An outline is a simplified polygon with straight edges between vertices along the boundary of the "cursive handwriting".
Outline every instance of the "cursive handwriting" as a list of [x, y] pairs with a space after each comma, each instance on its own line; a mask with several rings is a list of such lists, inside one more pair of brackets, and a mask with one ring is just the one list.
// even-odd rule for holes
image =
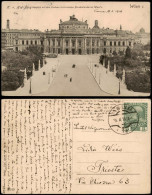
[[110, 151], [115, 152], [121, 152], [122, 150], [122, 148], [117, 144], [112, 144], [110, 145], [105, 145], [101, 146], [103, 147], [105, 151], [109, 151], [110, 153]]
[[89, 165], [87, 168], [88, 171], [90, 172], [102, 174], [103, 173], [120, 173], [124, 171], [124, 167], [123, 169], [122, 165], [116, 165], [112, 166], [114, 165], [110, 166], [108, 163], [108, 159], [107, 161], [101, 160], [99, 160], [95, 162], [94, 165]]
[[75, 123], [77, 124], [74, 124], [74, 129], [88, 130], [95, 132], [100, 131], [107, 131], [112, 129], [109, 128], [98, 127], [91, 125], [92, 126], [84, 125], [80, 125], [79, 123]]
[[83, 152], [93, 152], [97, 151], [95, 147], [89, 144], [83, 144], [82, 146], [77, 148], [77, 149], [82, 151]]

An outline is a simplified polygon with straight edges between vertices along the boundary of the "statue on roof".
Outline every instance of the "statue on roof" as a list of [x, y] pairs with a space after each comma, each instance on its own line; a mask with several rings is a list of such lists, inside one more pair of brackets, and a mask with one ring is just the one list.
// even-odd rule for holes
[[70, 15], [70, 20], [73, 20], [78, 21], [77, 17], [76, 19], [75, 16], [76, 15], [72, 15], [71, 17]]

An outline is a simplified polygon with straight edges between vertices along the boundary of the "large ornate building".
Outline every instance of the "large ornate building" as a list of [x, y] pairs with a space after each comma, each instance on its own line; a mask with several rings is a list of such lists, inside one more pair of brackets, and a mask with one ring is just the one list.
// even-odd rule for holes
[[50, 30], [52, 31], [46, 30], [45, 32], [41, 32], [35, 29], [33, 30], [25, 30], [27, 29], [20, 30], [10, 29], [9, 19], [7, 22], [7, 28], [4, 30], [2, 30], [2, 48], [9, 48], [15, 51], [22, 51], [31, 45], [39, 45], [44, 53], [71, 54], [90, 54], [109, 53], [113, 53], [113, 50], [117, 52], [126, 50], [127, 46], [132, 47], [134, 43], [135, 39], [135, 34], [130, 31], [126, 31], [122, 30], [122, 26], [120, 24], [120, 29], [118, 30], [100, 28], [98, 25], [98, 21], [96, 20], [93, 28], [89, 28], [87, 21], [79, 21], [73, 14], [68, 21], [64, 21], [60, 20], [59, 29], [57, 30]]

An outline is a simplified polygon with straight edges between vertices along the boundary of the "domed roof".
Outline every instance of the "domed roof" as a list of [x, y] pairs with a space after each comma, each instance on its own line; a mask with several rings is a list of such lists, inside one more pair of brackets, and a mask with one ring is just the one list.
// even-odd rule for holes
[[145, 29], [143, 28], [141, 28], [140, 31], [140, 33], [145, 33]]
[[62, 22], [61, 25], [87, 25], [87, 23], [86, 22], [78, 21], [78, 19], [74, 17], [76, 16], [74, 15], [72, 16], [70, 16], [70, 20], [68, 21]]

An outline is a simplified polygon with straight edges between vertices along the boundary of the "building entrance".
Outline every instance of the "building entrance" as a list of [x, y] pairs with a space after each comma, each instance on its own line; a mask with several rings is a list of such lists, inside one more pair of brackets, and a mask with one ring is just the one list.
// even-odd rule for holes
[[81, 56], [82, 53], [81, 48], [80, 50], [79, 48], [78, 52]]
[[75, 49], [72, 49], [72, 53], [74, 56], [75, 52]]
[[67, 48], [66, 51], [67, 56], [69, 52]]

